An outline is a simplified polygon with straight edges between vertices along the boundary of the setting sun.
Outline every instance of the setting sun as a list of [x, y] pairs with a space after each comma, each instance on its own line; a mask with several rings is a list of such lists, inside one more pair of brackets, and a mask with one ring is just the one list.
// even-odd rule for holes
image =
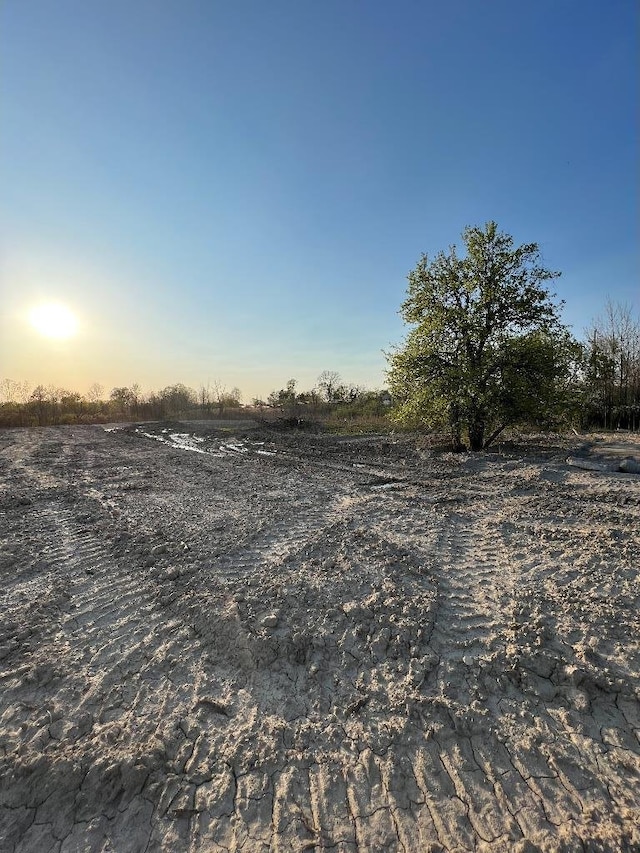
[[56, 339], [66, 339], [71, 337], [77, 332], [78, 322], [76, 316], [65, 306], [58, 303], [43, 303], [33, 308], [29, 314], [29, 320], [32, 326], [43, 336]]

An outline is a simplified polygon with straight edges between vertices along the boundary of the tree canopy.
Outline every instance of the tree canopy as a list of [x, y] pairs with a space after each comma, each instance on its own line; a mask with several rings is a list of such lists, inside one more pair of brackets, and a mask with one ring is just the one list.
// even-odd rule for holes
[[548, 423], [565, 404], [572, 366], [577, 356], [577, 346], [560, 320], [561, 303], [556, 303], [545, 283], [561, 275], [542, 266], [538, 244], [533, 243], [515, 246], [512, 236], [499, 231], [495, 221], [480, 227], [467, 227], [462, 234], [466, 253], [461, 257], [454, 245], [431, 260], [424, 254], [408, 277], [408, 295], [400, 310], [404, 321], [412, 327], [403, 344], [388, 354], [390, 389], [399, 404], [395, 415], [401, 422], [428, 426], [449, 425], [455, 449], [463, 449], [466, 436], [473, 451], [487, 447], [506, 426], [523, 419]]

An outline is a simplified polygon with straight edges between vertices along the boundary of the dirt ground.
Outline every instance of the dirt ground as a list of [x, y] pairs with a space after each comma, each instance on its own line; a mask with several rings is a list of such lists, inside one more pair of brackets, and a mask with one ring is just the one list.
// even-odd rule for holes
[[[225, 430], [206, 424], [4, 430], [0, 439], [0, 850], [27, 853], [86, 851], [426, 851], [640, 851], [640, 476], [615, 472], [619, 457], [640, 453], [639, 438], [532, 437], [475, 457], [419, 450], [406, 438], [346, 439], [252, 429], [240, 422]], [[592, 472], [567, 463], [567, 458], [601, 460], [606, 470]]]

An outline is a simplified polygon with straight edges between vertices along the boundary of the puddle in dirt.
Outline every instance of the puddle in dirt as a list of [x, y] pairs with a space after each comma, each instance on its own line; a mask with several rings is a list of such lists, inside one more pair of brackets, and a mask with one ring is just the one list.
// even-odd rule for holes
[[177, 449], [201, 453], [206, 453], [205, 449], [201, 445], [205, 440], [201, 437], [184, 433], [171, 432], [168, 430], [164, 430], [159, 434], [150, 433], [137, 428], [135, 432], [145, 437], [160, 441], [169, 445]]
[[[258, 441], [248, 441], [244, 439], [234, 438], [222, 442], [211, 439], [209, 444], [206, 437], [192, 433], [171, 431], [173, 430], [166, 428], [157, 433], [148, 431], [140, 427], [132, 429], [133, 434], [160, 442], [174, 449], [211, 455], [220, 458], [227, 456], [242, 455], [252, 453], [272, 456], [277, 455], [275, 451], [264, 449], [264, 442]], [[117, 431], [120, 427], [110, 426], [104, 430], [111, 432]]]
[[400, 481], [392, 480], [373, 484], [369, 487], [373, 490], [378, 490], [382, 491], [400, 489], [406, 488], [407, 483]]

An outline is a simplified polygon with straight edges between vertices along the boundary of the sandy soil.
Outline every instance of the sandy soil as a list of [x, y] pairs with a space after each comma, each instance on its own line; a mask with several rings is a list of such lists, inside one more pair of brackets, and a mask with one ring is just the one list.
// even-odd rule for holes
[[[417, 451], [406, 439], [351, 440], [247, 431], [238, 423], [231, 432], [158, 425], [109, 432], [99, 427], [10, 430], [0, 432], [0, 848], [4, 851], [406, 851], [627, 851], [640, 849], [640, 622], [639, 618], [640, 476], [614, 472], [616, 458], [640, 451], [638, 440], [533, 439], [473, 458]], [[609, 471], [588, 471], [566, 464], [568, 455], [607, 462]]]

